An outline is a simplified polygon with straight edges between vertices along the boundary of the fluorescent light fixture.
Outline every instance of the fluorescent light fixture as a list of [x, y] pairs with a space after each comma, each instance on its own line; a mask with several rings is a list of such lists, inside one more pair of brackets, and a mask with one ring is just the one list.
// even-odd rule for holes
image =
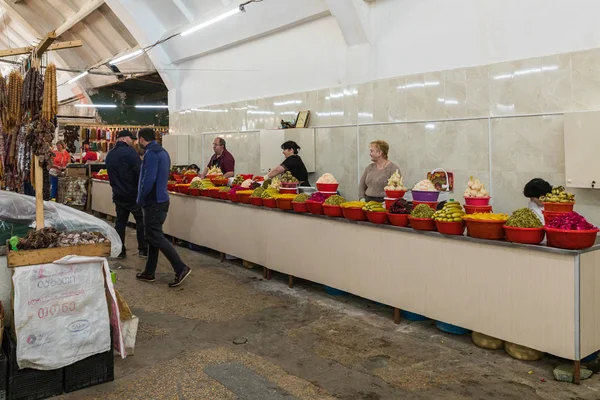
[[135, 108], [146, 109], [164, 109], [168, 108], [168, 105], [135, 105]]
[[122, 62], [129, 60], [138, 56], [144, 53], [144, 49], [139, 49], [133, 52], [114, 59], [108, 63], [111, 65], [115, 65]]
[[84, 72], [71, 79], [66, 83], [71, 84], [75, 82], [89, 74], [89, 72], [87, 71]]
[[275, 102], [273, 103], [275, 107], [276, 106], [281, 106], [297, 104], [302, 104], [302, 101], [300, 100], [289, 100], [291, 101]]
[[214, 18], [197, 25], [179, 34], [184, 37], [199, 30], [207, 27], [213, 24], [223, 20], [229, 17], [241, 12], [239, 8], [236, 8], [229, 11]]
[[90, 108], [116, 108], [117, 106], [113, 104], [76, 104], [75, 107]]

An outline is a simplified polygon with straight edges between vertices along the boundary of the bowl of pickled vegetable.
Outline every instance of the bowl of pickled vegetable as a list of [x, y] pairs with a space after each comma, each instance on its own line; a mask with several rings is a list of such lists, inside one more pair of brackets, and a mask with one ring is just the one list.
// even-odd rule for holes
[[544, 240], [545, 232], [542, 223], [534, 212], [527, 208], [522, 208], [513, 212], [506, 222], [504, 228], [506, 235], [506, 239], [511, 242], [525, 244], [539, 244]]
[[509, 218], [507, 214], [484, 213], [475, 213], [463, 216], [463, 219], [466, 223], [468, 235], [474, 238], [493, 240], [502, 240], [505, 236], [504, 224]]

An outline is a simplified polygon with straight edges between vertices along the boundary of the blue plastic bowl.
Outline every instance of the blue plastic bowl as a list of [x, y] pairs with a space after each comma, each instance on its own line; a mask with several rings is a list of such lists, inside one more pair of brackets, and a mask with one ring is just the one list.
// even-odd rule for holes
[[410, 311], [401, 310], [401, 317], [407, 320], [412, 321], [426, 321], [430, 319], [425, 316], [420, 314], [409, 312]]
[[582, 359], [581, 362], [586, 363], [592, 362], [593, 361], [597, 358], [600, 353], [600, 350], [599, 350]]
[[324, 285], [323, 285], [327, 294], [334, 296], [338, 296], [347, 295], [348, 293], [338, 289]]
[[436, 324], [437, 328], [444, 332], [457, 335], [463, 335], [471, 333], [471, 331], [467, 329], [457, 326], [440, 321], [436, 321]]

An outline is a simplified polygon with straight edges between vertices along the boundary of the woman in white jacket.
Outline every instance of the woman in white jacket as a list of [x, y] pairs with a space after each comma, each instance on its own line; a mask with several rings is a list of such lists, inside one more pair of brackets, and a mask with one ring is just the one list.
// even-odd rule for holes
[[525, 185], [523, 193], [525, 197], [529, 198], [528, 208], [532, 210], [537, 216], [544, 225], [545, 223], [544, 217], [542, 212], [544, 208], [540, 197], [552, 192], [552, 186], [546, 181], [540, 178], [535, 178], [530, 181]]

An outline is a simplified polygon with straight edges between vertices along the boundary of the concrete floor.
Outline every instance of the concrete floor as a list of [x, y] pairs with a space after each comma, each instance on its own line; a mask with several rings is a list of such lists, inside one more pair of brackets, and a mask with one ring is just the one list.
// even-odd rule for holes
[[[294, 289], [287, 288], [287, 276], [275, 273], [271, 281], [262, 280], [262, 270], [244, 268], [239, 261], [219, 262], [218, 254], [210, 252], [193, 252], [182, 247], [179, 252], [194, 271], [180, 288], [171, 289], [166, 286], [174, 274], [162, 255], [155, 283], [135, 281], [135, 271], [143, 268], [144, 262], [132, 254], [125, 260], [111, 263], [118, 274], [117, 288], [140, 319], [135, 355], [124, 360], [115, 359], [116, 381], [60, 397], [66, 399], [244, 399], [251, 400], [300, 399], [600, 399], [600, 379], [596, 374], [579, 386], [553, 381], [552, 369], [562, 361], [549, 355], [539, 362], [523, 362], [511, 358], [503, 350], [491, 351], [481, 349], [472, 344], [469, 336], [455, 336], [442, 333], [430, 322], [403, 322], [393, 325], [391, 308], [352, 296], [327, 296], [320, 285], [297, 280]], [[247, 344], [235, 345], [232, 341], [237, 337], [247, 338]], [[132, 231], [128, 231], [128, 243], [136, 242]]]

